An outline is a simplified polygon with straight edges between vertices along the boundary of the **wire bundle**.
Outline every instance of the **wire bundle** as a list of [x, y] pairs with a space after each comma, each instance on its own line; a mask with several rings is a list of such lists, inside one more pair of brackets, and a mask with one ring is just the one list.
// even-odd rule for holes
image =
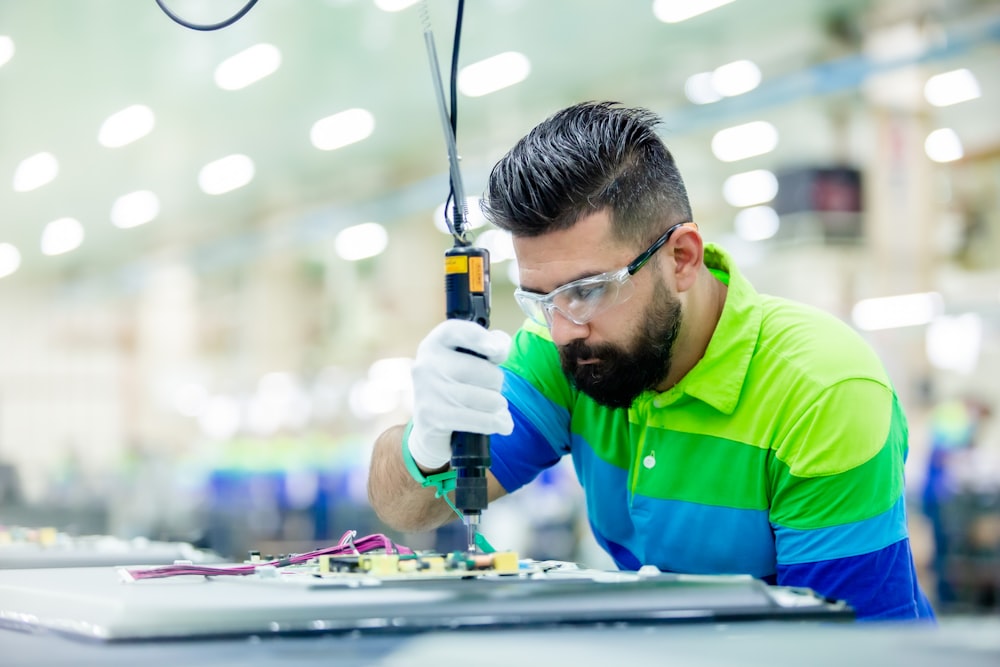
[[189, 575], [218, 576], [243, 576], [256, 573], [258, 568], [267, 567], [277, 568], [304, 563], [323, 555], [358, 555], [378, 551], [382, 551], [389, 554], [413, 555], [414, 550], [395, 543], [384, 534], [372, 534], [356, 539], [356, 531], [346, 531], [336, 545], [305, 553], [293, 554], [276, 559], [229, 566], [206, 566], [187, 563], [149, 568], [121, 568], [120, 572], [127, 581]]

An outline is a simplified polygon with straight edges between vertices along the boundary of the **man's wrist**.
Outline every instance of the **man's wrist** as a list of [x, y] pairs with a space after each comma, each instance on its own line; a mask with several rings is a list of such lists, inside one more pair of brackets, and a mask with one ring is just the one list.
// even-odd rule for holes
[[448, 492], [454, 489], [457, 473], [454, 469], [443, 470], [439, 472], [425, 471], [421, 468], [413, 457], [409, 449], [409, 437], [413, 428], [412, 420], [404, 430], [401, 440], [402, 457], [406, 468], [413, 479], [423, 487], [434, 486], [436, 490], [436, 497], [445, 497]]
[[451, 457], [450, 437], [446, 434], [430, 433], [418, 426], [411, 420], [403, 434], [403, 441], [413, 459], [424, 473], [440, 472], [447, 469], [450, 463]]
[[403, 461], [408, 471], [415, 480], [421, 484], [425, 484], [429, 476], [447, 471], [448, 461], [443, 465], [436, 468], [430, 468], [419, 463], [413, 455], [410, 448], [411, 440], [411, 436], [414, 426], [413, 421], [410, 421], [405, 428], [401, 440]]

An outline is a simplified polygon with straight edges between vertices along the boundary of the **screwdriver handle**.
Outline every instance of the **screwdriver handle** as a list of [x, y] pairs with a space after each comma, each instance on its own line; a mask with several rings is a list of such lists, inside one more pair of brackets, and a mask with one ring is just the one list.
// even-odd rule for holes
[[[449, 319], [462, 319], [475, 322], [488, 329], [490, 322], [490, 303], [489, 254], [486, 249], [470, 246], [455, 246], [447, 251], [445, 257], [446, 301], [446, 314]], [[465, 515], [478, 514], [488, 506], [486, 473], [491, 463], [489, 443], [489, 435], [463, 432], [454, 432], [451, 438], [451, 468], [456, 471], [455, 504]], [[463, 352], [477, 356], [481, 356], [470, 350], [458, 348]]]

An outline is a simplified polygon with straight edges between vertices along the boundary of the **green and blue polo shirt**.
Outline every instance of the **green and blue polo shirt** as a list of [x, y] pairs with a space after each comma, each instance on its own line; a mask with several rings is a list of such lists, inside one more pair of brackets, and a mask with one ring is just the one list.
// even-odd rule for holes
[[492, 436], [492, 472], [507, 491], [512, 493], [569, 453], [585, 495], [590, 524], [598, 542], [624, 570], [652, 564], [664, 571], [711, 574], [749, 574], [780, 585], [804, 586], [851, 603], [861, 617], [913, 618], [934, 616], [916, 581], [907, 533], [903, 481], [907, 442], [907, 422], [890, 381], [875, 353], [857, 333], [840, 320], [820, 310], [780, 298], [758, 294], [720, 247], [705, 245], [705, 265], [729, 286], [724, 310], [702, 360], [669, 392], [643, 392], [628, 409], [605, 408], [574, 388], [561, 369], [556, 348], [546, 328], [528, 323], [516, 333], [505, 369], [504, 391], [516, 425], [511, 436]]

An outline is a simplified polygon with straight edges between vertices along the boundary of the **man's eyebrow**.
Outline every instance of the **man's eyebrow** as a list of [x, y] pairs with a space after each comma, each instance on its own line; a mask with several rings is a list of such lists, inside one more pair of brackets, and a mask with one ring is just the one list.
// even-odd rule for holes
[[519, 289], [523, 292], [540, 295], [545, 295], [571, 284], [577, 281], [603, 275], [607, 273], [612, 273], [615, 271], [583, 271], [573, 278], [561, 284], [550, 291], [546, 292], [531, 286], [527, 286], [523, 284], [519, 285]]

